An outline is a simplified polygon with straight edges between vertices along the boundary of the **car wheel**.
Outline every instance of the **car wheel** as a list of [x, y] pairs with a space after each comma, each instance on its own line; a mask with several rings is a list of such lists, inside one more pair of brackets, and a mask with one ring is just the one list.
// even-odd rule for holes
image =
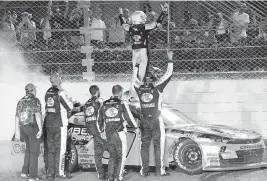
[[78, 167], [78, 153], [76, 148], [72, 141], [69, 141], [68, 144], [67, 148], [68, 158], [69, 156], [68, 162], [69, 160], [68, 167], [68, 171], [71, 173], [75, 171], [76, 171], [76, 170]]
[[177, 143], [174, 147], [175, 147], [173, 153], [173, 157], [176, 164], [179, 169], [188, 174], [193, 175], [202, 173], [202, 155], [201, 150], [197, 143], [189, 139], [187, 139]]

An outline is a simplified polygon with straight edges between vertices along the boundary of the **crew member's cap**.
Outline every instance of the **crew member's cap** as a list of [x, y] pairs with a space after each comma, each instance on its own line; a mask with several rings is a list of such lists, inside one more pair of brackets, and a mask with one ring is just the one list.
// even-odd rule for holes
[[26, 92], [31, 92], [36, 89], [36, 85], [35, 87], [32, 83], [30, 83], [26, 85], [25, 88]]

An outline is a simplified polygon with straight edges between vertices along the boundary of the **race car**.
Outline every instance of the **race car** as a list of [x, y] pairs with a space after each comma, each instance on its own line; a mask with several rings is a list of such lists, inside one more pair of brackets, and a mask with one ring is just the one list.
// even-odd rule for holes
[[[175, 166], [179, 169], [188, 174], [198, 174], [204, 171], [213, 171], [234, 170], [267, 167], [265, 160], [265, 143], [260, 134], [252, 130], [243, 130], [234, 128], [224, 125], [214, 125], [200, 124], [185, 115], [176, 109], [167, 104], [163, 104], [162, 115], [166, 129], [165, 154], [165, 167], [171, 167]], [[68, 132], [71, 141], [69, 141], [70, 159], [69, 169], [72, 171], [79, 167], [84, 168], [90, 168], [94, 167], [94, 152], [92, 136], [87, 133], [84, 119], [83, 112], [77, 112], [69, 120], [70, 124]], [[132, 128], [128, 127], [127, 141], [128, 141], [127, 159], [126, 166], [140, 166], [140, 139], [139, 132]], [[140, 121], [139, 107], [140, 103], [130, 103], [130, 108], [136, 120]], [[150, 149], [150, 166], [155, 166], [154, 152], [152, 142]], [[109, 154], [106, 150], [102, 160], [104, 164], [108, 163]]]

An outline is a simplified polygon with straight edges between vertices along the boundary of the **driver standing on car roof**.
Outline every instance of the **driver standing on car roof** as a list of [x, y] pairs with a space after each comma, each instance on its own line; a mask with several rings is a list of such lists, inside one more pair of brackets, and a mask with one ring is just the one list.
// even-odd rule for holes
[[100, 97], [100, 91], [98, 86], [96, 85], [92, 85], [89, 89], [90, 95], [91, 93], [91, 97], [84, 105], [84, 113], [86, 126], [89, 134], [93, 136], [94, 144], [95, 163], [98, 174], [98, 178], [101, 180], [105, 180], [105, 175], [103, 166], [102, 161], [102, 159], [106, 144], [106, 140], [102, 139], [99, 130], [97, 123], [98, 112], [101, 105], [103, 101]]
[[40, 138], [42, 135], [42, 120], [41, 105], [40, 101], [36, 96], [36, 88], [32, 83], [27, 84], [25, 88], [26, 94], [22, 99], [20, 99], [17, 105], [15, 119], [16, 123], [15, 134], [15, 141], [20, 141], [21, 134], [26, 143], [26, 147], [24, 159], [24, 164], [22, 170], [21, 177], [25, 178], [29, 178], [29, 181], [33, 181], [42, 180], [38, 178], [38, 158], [40, 151]]
[[172, 75], [173, 69], [173, 64], [172, 60], [173, 56], [173, 52], [167, 52], [168, 58], [168, 65], [166, 73], [158, 80], [151, 72], [148, 72], [144, 79], [144, 82], [139, 82], [137, 74], [139, 70], [139, 61], [136, 65], [134, 71], [134, 79], [135, 77], [134, 87], [137, 93], [138, 97], [140, 101], [141, 113], [141, 122], [140, 126], [141, 134], [141, 167], [140, 174], [145, 177], [149, 175], [149, 147], [151, 143], [151, 139], [153, 139], [155, 153], [156, 171], [156, 175], [158, 172], [162, 176], [166, 176], [171, 174], [165, 172], [163, 157], [164, 156], [165, 138], [165, 131], [164, 124], [163, 120], [161, 116], [162, 98], [162, 94], [164, 89], [170, 80]]
[[101, 132], [105, 131], [107, 139], [108, 145], [107, 145], [110, 156], [108, 164], [108, 181], [119, 181], [123, 179], [123, 175], [126, 158], [127, 150], [127, 123], [132, 127], [137, 129], [138, 127], [133, 117], [127, 104], [122, 99], [121, 101], [123, 90], [122, 86], [118, 85], [114, 85], [112, 89], [113, 97], [112, 97], [104, 102], [99, 111], [98, 123]]
[[73, 109], [73, 105], [74, 101], [72, 101], [70, 97], [68, 97], [67, 93], [61, 86], [62, 81], [60, 75], [55, 72], [50, 75], [50, 81], [52, 85], [47, 91], [45, 95], [45, 100], [46, 104], [45, 109], [46, 113], [45, 118], [46, 138], [45, 142], [45, 146], [47, 153], [47, 180], [53, 181], [55, 177], [58, 179], [68, 179], [72, 178], [71, 175], [67, 174], [67, 170], [65, 169], [66, 165], [66, 155], [67, 133], [68, 119], [70, 115], [71, 110]]

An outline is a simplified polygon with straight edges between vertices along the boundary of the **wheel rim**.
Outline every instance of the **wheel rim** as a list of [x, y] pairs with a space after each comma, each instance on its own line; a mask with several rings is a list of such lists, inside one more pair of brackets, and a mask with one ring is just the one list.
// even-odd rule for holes
[[[198, 145], [192, 144], [188, 145], [187, 145], [181, 150], [180, 155], [182, 155], [178, 158], [175, 159], [180, 159], [181, 163], [187, 168], [185, 169], [196, 169], [200, 167], [201, 167], [202, 163], [202, 157], [200, 147], [199, 149]], [[178, 152], [178, 148], [176, 151]], [[175, 154], [178, 155], [180, 154]]]

